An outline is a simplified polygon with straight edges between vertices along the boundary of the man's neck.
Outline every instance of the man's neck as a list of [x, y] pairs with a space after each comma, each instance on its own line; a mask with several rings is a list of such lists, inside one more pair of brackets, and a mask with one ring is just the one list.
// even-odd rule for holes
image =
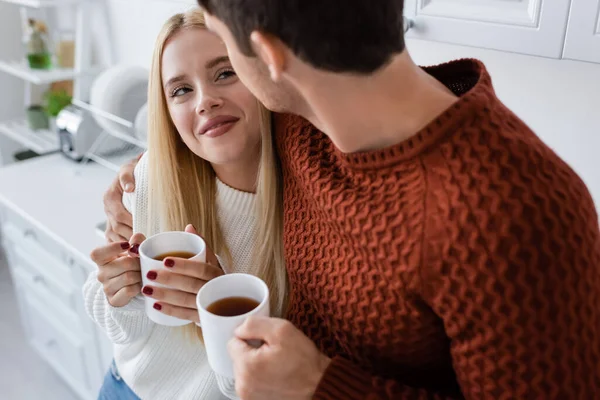
[[401, 142], [413, 136], [457, 101], [457, 97], [441, 83], [414, 64], [406, 51], [394, 58], [391, 63], [371, 76], [341, 75], [321, 73], [302, 90], [309, 111], [303, 115], [325, 133], [341, 151], [348, 153], [386, 148]]

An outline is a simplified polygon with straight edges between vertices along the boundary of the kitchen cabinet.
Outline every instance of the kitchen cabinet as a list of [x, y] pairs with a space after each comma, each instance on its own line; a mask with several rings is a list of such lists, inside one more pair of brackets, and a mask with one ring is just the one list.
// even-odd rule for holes
[[412, 0], [405, 0], [405, 15], [414, 21], [413, 26], [408, 32], [407, 37], [471, 46], [552, 58], [565, 58], [588, 61], [600, 62], [600, 0]]
[[600, 0], [572, 0], [571, 9], [565, 44], [564, 58], [592, 62], [600, 63]]
[[105, 241], [95, 230], [96, 223], [103, 221], [102, 193], [114, 176], [113, 172], [99, 165], [77, 165], [58, 153], [15, 163], [0, 169], [0, 244], [7, 255], [10, 272], [14, 284], [21, 319], [28, 342], [81, 399], [95, 399], [112, 356], [112, 347], [105, 335], [86, 314], [83, 302], [82, 287], [89, 274], [96, 266], [89, 258], [90, 251]]

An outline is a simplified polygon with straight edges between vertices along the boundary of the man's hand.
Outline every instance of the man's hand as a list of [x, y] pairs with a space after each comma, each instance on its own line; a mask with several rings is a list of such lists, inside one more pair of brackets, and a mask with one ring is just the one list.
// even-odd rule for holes
[[[307, 400], [312, 398], [321, 379], [331, 360], [319, 351], [311, 340], [287, 321], [280, 319], [260, 317], [250, 317], [245, 323], [236, 330], [236, 337], [229, 342], [228, 350], [233, 360], [237, 395], [243, 400]], [[251, 347], [246, 341], [258, 341], [265, 343], [260, 348]]]
[[139, 160], [139, 157], [122, 166], [117, 177], [113, 182], [106, 192], [103, 199], [105, 212], [107, 216], [107, 225], [105, 235], [109, 242], [120, 242], [129, 241], [133, 233], [133, 227], [132, 215], [127, 211], [123, 205], [122, 200], [124, 192], [133, 192], [135, 188], [134, 170]]

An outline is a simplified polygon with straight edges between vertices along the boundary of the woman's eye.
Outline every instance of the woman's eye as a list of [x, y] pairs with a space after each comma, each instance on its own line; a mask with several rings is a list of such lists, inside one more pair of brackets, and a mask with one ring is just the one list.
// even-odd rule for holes
[[225, 70], [218, 73], [217, 77], [217, 81], [227, 79], [236, 75], [235, 71], [231, 69], [227, 69], [229, 70]]
[[177, 97], [182, 96], [186, 94], [192, 90], [186, 87], [180, 87], [178, 88], [177, 88], [172, 91], [171, 97]]

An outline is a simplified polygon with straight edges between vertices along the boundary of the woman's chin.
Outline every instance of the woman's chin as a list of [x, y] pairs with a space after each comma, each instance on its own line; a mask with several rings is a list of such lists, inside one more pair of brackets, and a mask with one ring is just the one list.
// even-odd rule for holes
[[207, 151], [207, 157], [202, 157], [210, 163], [216, 165], [226, 165], [230, 164], [233, 165], [238, 163], [245, 158], [243, 154], [237, 153], [233, 154], [230, 152]]

